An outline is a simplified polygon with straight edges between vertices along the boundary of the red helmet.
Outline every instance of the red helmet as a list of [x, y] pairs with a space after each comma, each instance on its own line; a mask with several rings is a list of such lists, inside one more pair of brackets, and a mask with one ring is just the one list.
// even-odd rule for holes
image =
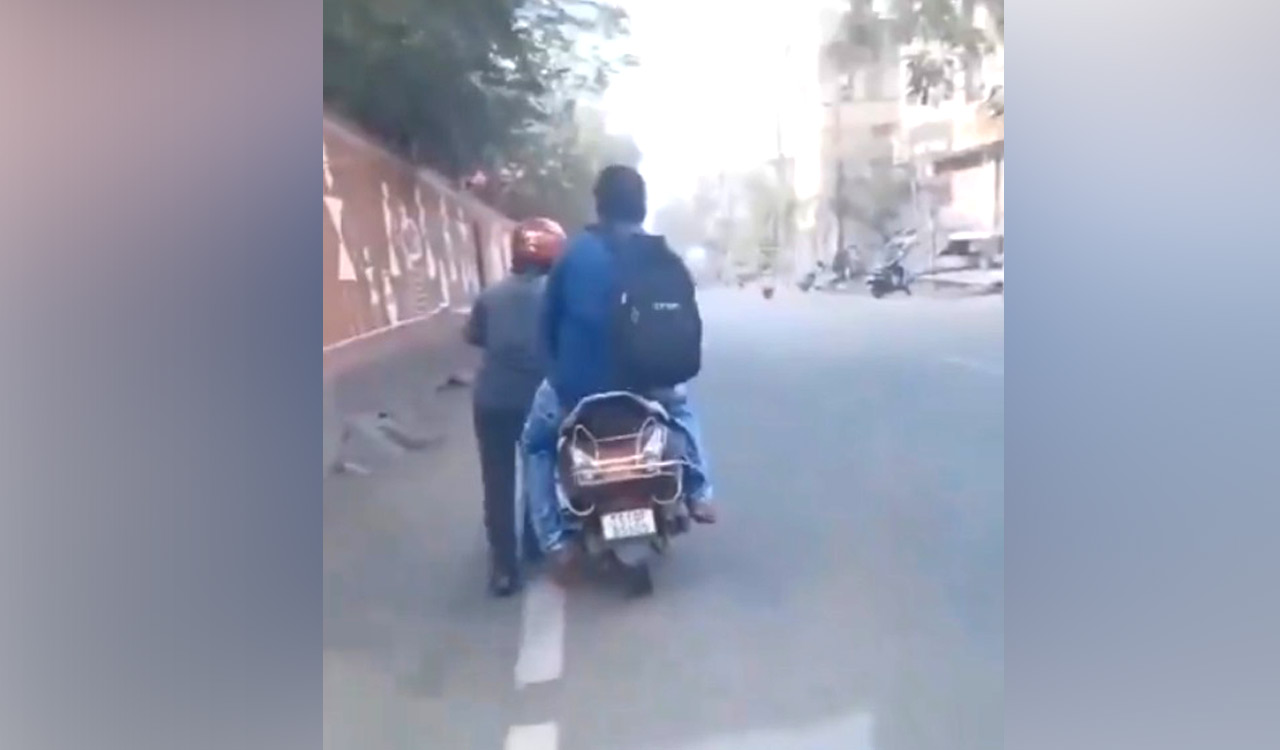
[[517, 225], [512, 234], [512, 260], [515, 270], [519, 271], [531, 268], [546, 270], [552, 266], [563, 250], [566, 242], [566, 234], [560, 224], [548, 218], [538, 218], [526, 219]]

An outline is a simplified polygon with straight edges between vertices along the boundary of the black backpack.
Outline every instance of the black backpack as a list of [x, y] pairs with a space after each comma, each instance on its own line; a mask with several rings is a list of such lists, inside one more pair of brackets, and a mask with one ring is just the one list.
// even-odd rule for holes
[[701, 367], [703, 324], [697, 304], [695, 286], [687, 267], [661, 236], [636, 233], [625, 234], [597, 229], [616, 259], [618, 284], [611, 314], [615, 378], [619, 387], [639, 391], [673, 387], [691, 380], [699, 374]]

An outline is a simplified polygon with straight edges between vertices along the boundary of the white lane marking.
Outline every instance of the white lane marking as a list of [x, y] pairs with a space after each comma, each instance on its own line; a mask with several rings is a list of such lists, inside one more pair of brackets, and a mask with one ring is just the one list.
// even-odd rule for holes
[[546, 576], [541, 576], [530, 582], [523, 595], [522, 626], [521, 639], [515, 670], [515, 681], [518, 688], [554, 680], [560, 677], [563, 666], [563, 652], [565, 625], [565, 591]]
[[[873, 716], [862, 713], [827, 721], [821, 724], [782, 730], [756, 730], [738, 734], [726, 734], [679, 746], [679, 750], [775, 750], [779, 748], [839, 748], [843, 750], [874, 750]], [[665, 744], [663, 750], [675, 750], [671, 744]]]
[[990, 364], [976, 360], [960, 357], [948, 357], [943, 360], [946, 363], [990, 375], [1002, 377], [1004, 373], [1002, 366], [994, 366]]
[[558, 728], [555, 722], [535, 725], [517, 725], [509, 728], [504, 745], [504, 750], [555, 750], [558, 746]]

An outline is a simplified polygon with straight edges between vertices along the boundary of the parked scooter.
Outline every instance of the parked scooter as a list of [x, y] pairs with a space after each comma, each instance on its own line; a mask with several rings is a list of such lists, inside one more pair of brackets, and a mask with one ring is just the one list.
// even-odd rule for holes
[[815, 268], [806, 273], [797, 284], [801, 292], [817, 291], [838, 291], [844, 288], [848, 281], [848, 270], [837, 271], [820, 261]]
[[873, 297], [879, 298], [896, 291], [901, 291], [910, 297], [911, 293], [908, 275], [904, 265], [905, 259], [913, 245], [915, 238], [914, 231], [898, 235], [889, 241], [887, 247], [896, 249], [888, 261], [873, 269], [866, 277], [866, 283]]
[[879, 298], [896, 291], [901, 291], [910, 296], [911, 292], [905, 269], [903, 268], [901, 259], [895, 259], [878, 268], [867, 276], [866, 283], [873, 297]]

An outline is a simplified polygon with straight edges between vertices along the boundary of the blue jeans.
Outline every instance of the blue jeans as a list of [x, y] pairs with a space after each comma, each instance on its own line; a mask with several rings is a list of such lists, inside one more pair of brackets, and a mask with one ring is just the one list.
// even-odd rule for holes
[[[557, 500], [556, 483], [557, 438], [561, 422], [567, 412], [552, 387], [544, 380], [536, 391], [524, 428], [521, 442], [525, 495], [533, 528], [543, 552], [560, 547], [576, 529], [573, 520], [562, 513]], [[712, 486], [699, 423], [689, 406], [685, 387], [678, 388], [652, 395], [668, 412], [677, 427], [685, 434], [687, 445], [685, 491], [689, 502], [709, 501], [712, 496]]]

